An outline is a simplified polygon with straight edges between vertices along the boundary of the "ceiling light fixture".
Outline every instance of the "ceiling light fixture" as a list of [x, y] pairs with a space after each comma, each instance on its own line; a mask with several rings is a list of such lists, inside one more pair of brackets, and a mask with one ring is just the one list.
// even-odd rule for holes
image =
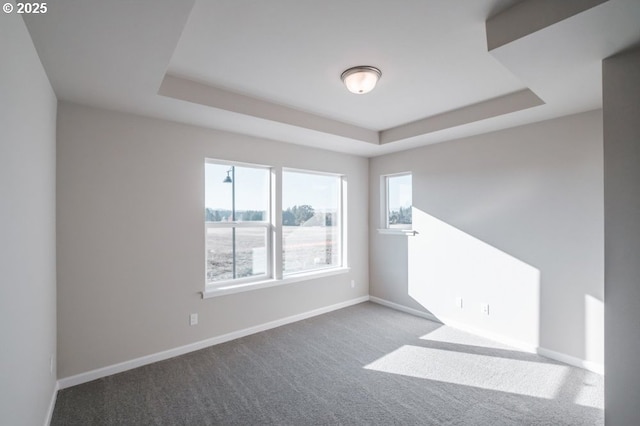
[[364, 94], [369, 92], [374, 89], [381, 75], [381, 71], [377, 68], [370, 66], [357, 66], [345, 70], [341, 75], [341, 79], [349, 91], [356, 94]]

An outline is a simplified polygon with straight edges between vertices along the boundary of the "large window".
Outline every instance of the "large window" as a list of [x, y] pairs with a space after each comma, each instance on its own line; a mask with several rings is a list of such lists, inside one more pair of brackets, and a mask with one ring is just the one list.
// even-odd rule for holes
[[384, 176], [385, 212], [385, 227], [388, 229], [411, 229], [412, 225], [412, 177], [409, 172], [404, 174], [392, 175]]
[[215, 160], [205, 160], [205, 207], [206, 293], [213, 295], [239, 291], [262, 286], [277, 285], [278, 281], [287, 281], [307, 279], [307, 274], [314, 276], [344, 272], [346, 263], [343, 257], [343, 240], [344, 178], [338, 175], [244, 164], [236, 164]]
[[340, 176], [289, 170], [284, 170], [282, 181], [282, 209], [283, 271], [284, 275], [342, 266], [342, 239], [341, 227], [342, 213], [341, 192], [342, 180]]
[[205, 165], [205, 218], [206, 240], [206, 269], [207, 285], [216, 285], [233, 280], [241, 282], [259, 278], [263, 279], [271, 277], [271, 224], [269, 216], [270, 208], [270, 172], [268, 168], [221, 164], [208, 161]]

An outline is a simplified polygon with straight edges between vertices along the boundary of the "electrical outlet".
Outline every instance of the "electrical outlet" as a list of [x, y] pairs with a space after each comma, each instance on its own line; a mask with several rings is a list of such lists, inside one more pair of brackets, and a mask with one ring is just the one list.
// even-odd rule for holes
[[351, 280], [351, 288], [355, 288], [355, 280]]
[[485, 303], [484, 303], [482, 304], [481, 305], [481, 312], [486, 315], [489, 315], [490, 311], [489, 308], [489, 304]]
[[198, 324], [198, 315], [197, 313], [193, 313], [191, 314], [190, 315], [190, 325], [193, 326]]
[[463, 298], [461, 297], [456, 297], [456, 307], [459, 307], [457, 308], [462, 309], [463, 307]]

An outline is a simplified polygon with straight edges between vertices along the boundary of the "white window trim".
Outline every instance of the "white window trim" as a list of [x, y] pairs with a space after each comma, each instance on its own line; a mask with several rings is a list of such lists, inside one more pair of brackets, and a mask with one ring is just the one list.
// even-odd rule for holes
[[380, 215], [380, 220], [381, 228], [377, 229], [378, 233], [390, 235], [398, 235], [413, 236], [419, 233], [413, 229], [413, 224], [407, 224], [403, 226], [392, 228], [389, 227], [388, 218], [388, 178], [392, 177], [396, 177], [409, 175], [412, 176], [412, 184], [413, 182], [413, 177], [411, 171], [398, 172], [400, 173], [385, 174], [380, 176], [380, 198], [381, 202]]
[[414, 236], [419, 233], [418, 232], [412, 229], [399, 229], [385, 228], [381, 228], [376, 230], [381, 234], [396, 235]]
[[207, 287], [202, 293], [202, 298], [207, 299], [232, 294], [285, 285], [300, 282], [343, 274], [350, 272], [350, 267], [337, 267], [311, 271], [302, 273], [288, 275], [284, 278], [280, 279], [269, 279], [260, 281], [256, 281], [244, 283], [232, 282], [227, 281], [228, 285], [226, 286]]

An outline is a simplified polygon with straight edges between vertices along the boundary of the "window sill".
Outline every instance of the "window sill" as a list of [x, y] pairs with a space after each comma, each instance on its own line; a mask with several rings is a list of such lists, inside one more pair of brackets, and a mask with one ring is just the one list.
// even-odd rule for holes
[[412, 229], [396, 229], [382, 228], [384, 229], [380, 229], [376, 230], [381, 234], [396, 235], [415, 236], [418, 232]]
[[202, 292], [202, 298], [204, 299], [255, 290], [289, 284], [297, 282], [326, 277], [347, 273], [351, 270], [349, 267], [336, 268], [289, 275], [281, 279], [272, 279], [242, 284], [234, 284], [218, 287], [211, 287]]

